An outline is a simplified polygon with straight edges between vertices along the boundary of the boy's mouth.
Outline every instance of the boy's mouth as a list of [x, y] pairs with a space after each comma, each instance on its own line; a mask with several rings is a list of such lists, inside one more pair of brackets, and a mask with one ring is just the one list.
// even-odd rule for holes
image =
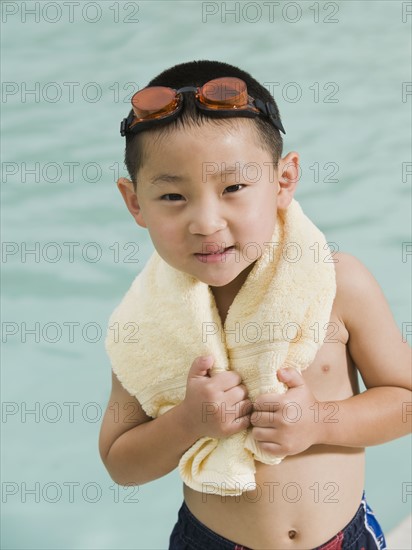
[[233, 244], [232, 246], [219, 248], [211, 252], [199, 253], [194, 254], [198, 260], [204, 263], [212, 263], [220, 261], [225, 261], [226, 256], [229, 251], [235, 248]]

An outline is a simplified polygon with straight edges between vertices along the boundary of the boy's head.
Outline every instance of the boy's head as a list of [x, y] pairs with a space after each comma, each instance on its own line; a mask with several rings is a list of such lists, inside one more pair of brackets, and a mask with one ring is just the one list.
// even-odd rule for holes
[[[193, 92], [184, 93], [183, 109], [174, 120], [166, 119], [135, 134], [126, 132], [126, 164], [132, 181], [120, 178], [118, 185], [128, 208], [138, 224], [148, 229], [153, 243], [160, 256], [170, 265], [199, 279], [213, 287], [241, 286], [253, 264], [262, 253], [272, 237], [277, 217], [277, 208], [286, 208], [293, 198], [298, 172], [298, 154], [290, 153], [282, 159], [282, 139], [279, 131], [267, 116], [216, 118], [198, 108]], [[188, 86], [200, 87], [212, 80], [222, 77], [237, 77], [246, 83], [248, 95], [272, 106], [272, 112], [282, 128], [277, 107], [269, 92], [247, 73], [223, 62], [199, 61], [178, 65], [167, 70], [151, 81], [149, 86], [165, 86], [176, 89]]]
[[[248, 73], [230, 64], [214, 61], [193, 61], [174, 66], [164, 71], [150, 81], [147, 87], [162, 86], [175, 89], [180, 89], [187, 86], [201, 87], [208, 82], [223, 77], [234, 77], [240, 79], [246, 84], [248, 95], [261, 104], [269, 103], [271, 111], [276, 119], [280, 122], [279, 111], [275, 101], [267, 89], [258, 82]], [[185, 93], [183, 108], [175, 120], [165, 119], [157, 123], [153, 128], [136, 133], [126, 132], [125, 163], [134, 186], [138, 181], [138, 172], [144, 161], [144, 146], [147, 136], [151, 134], [170, 134], [174, 129], [192, 127], [207, 121], [212, 122], [223, 131], [231, 119], [218, 116], [210, 117], [216, 113], [208, 113], [197, 108], [193, 93]], [[261, 147], [267, 149], [273, 157], [275, 167], [282, 154], [283, 142], [279, 129], [273, 125], [268, 116], [260, 115], [253, 118], [253, 127], [255, 131], [255, 136]], [[134, 114], [131, 110], [129, 116]]]

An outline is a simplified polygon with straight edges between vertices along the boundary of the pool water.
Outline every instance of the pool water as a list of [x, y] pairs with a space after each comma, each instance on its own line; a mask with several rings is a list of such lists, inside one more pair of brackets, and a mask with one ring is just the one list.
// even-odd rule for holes
[[[3, 238], [2, 457], [3, 549], [165, 549], [183, 496], [177, 471], [142, 487], [122, 488], [113, 483], [102, 465], [97, 449], [100, 424], [110, 391], [110, 367], [103, 343], [108, 318], [153, 249], [146, 231], [136, 226], [125, 208], [114, 182], [118, 175], [127, 175], [123, 164], [124, 142], [119, 133], [119, 121], [127, 114], [130, 95], [166, 67], [194, 59], [214, 59], [240, 65], [275, 93], [286, 131], [285, 151], [300, 151], [302, 175], [296, 196], [307, 214], [339, 249], [357, 256], [381, 284], [399, 328], [406, 330], [411, 317], [410, 203], [410, 125], [411, 119], [410, 20], [405, 2], [365, 1], [260, 3], [256, 2], [106, 2], [2, 2], [2, 232]], [[406, 437], [367, 450], [366, 494], [384, 529], [389, 530], [411, 511], [411, 440]]]

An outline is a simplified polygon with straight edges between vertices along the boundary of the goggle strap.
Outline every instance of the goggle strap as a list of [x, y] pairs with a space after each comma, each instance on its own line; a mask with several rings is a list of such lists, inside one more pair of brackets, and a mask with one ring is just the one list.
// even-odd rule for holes
[[185, 86], [187, 87], [179, 88], [176, 92], [176, 93], [189, 92], [197, 92], [198, 88], [193, 86]]
[[274, 106], [269, 102], [264, 103], [259, 99], [255, 99], [255, 103], [256, 107], [268, 117], [271, 121], [275, 127], [283, 133], [286, 134], [283, 126], [281, 122], [276, 115]]
[[120, 133], [122, 137], [124, 137], [128, 131], [131, 124], [134, 118], [134, 112], [132, 111], [127, 118], [125, 118], [121, 121], [120, 128]]
[[207, 112], [208, 116], [212, 118], [235, 118], [240, 117], [251, 118], [255, 118], [260, 113], [246, 110], [223, 109], [219, 109], [213, 110], [208, 108], [198, 101], [196, 101], [197, 107], [201, 110]]
[[128, 126], [127, 122], [127, 118], [125, 118], [121, 121], [120, 128], [120, 133], [123, 138], [126, 134]]

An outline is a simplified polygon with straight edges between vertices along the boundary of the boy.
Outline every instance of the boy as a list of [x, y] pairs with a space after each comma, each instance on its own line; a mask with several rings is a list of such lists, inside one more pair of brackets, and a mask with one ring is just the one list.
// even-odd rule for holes
[[[267, 393], [251, 400], [239, 373], [233, 370], [211, 374], [214, 356], [192, 357], [184, 399], [154, 420], [112, 374], [112, 391], [100, 434], [100, 455], [113, 480], [120, 484], [143, 484], [173, 471], [186, 451], [202, 437], [227, 438], [248, 429], [260, 450], [285, 459], [274, 466], [256, 460], [256, 487], [234, 497], [199, 491], [184, 484], [184, 501], [170, 539], [170, 550], [265, 549], [385, 549], [385, 538], [364, 497], [364, 449], [407, 434], [410, 427], [401, 413], [411, 398], [410, 349], [403, 340], [377, 282], [361, 263], [349, 254], [335, 253], [336, 290], [327, 335], [309, 368], [301, 373], [292, 368], [278, 371], [277, 378], [288, 387], [285, 393]], [[157, 253], [171, 267], [209, 285], [223, 326], [231, 305], [259, 259], [251, 259], [246, 255], [230, 256], [229, 251], [253, 242], [261, 245], [270, 241], [279, 211], [287, 211], [296, 190], [299, 156], [293, 151], [282, 157], [282, 126], [276, 104], [268, 92], [247, 73], [223, 62], [200, 61], [177, 65], [157, 76], [145, 90], [149, 96], [135, 95], [134, 109], [122, 124], [122, 133], [126, 135], [126, 163], [131, 179], [120, 178], [117, 184], [129, 211], [140, 226], [147, 228]], [[193, 98], [212, 79], [236, 77], [247, 85], [249, 107], [225, 106], [219, 114]], [[298, 422], [283, 413], [289, 405], [299, 406], [300, 416]], [[210, 165], [220, 167], [219, 178], [205, 178], [204, 168]], [[261, 177], [256, 180], [242, 167], [259, 166]], [[356, 369], [360, 372], [368, 391], [359, 394]], [[218, 404], [211, 414], [201, 416], [203, 403]], [[115, 422], [109, 409], [118, 404], [119, 417]], [[130, 421], [129, 403], [138, 411]], [[167, 357], [156, 368], [167, 370]], [[154, 86], [170, 87], [168, 99], [165, 91]]]

